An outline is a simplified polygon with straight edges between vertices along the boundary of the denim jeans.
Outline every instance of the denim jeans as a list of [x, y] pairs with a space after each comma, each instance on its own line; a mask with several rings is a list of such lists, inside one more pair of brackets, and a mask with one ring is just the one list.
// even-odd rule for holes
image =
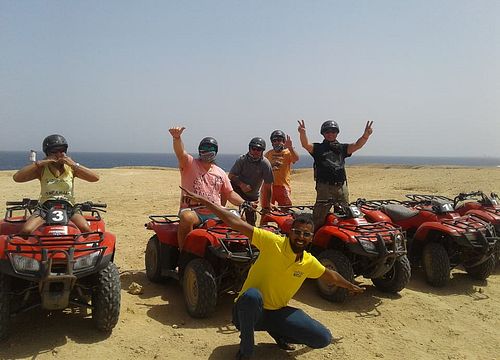
[[263, 309], [263, 303], [262, 296], [259, 290], [255, 288], [250, 288], [240, 296], [233, 308], [233, 322], [240, 331], [240, 353], [245, 356], [251, 356], [253, 352], [254, 342], [254, 331], [267, 331], [275, 340], [295, 344], [304, 344], [312, 348], [320, 348], [325, 347], [331, 343], [332, 339], [331, 332], [323, 325], [310, 317], [302, 310], [288, 306], [275, 310], [269, 310]]

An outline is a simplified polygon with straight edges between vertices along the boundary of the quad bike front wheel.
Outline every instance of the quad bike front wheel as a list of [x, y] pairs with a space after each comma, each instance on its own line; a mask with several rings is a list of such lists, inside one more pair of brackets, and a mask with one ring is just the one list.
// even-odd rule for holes
[[494, 255], [490, 255], [487, 260], [478, 265], [471, 267], [464, 266], [465, 269], [469, 275], [475, 279], [480, 280], [484, 280], [488, 278], [492, 272], [495, 266], [496, 261], [495, 260]]
[[404, 255], [396, 259], [393, 266], [386, 274], [379, 278], [373, 278], [372, 281], [377, 288], [385, 292], [396, 293], [402, 290], [408, 283], [410, 279], [411, 275], [411, 269], [410, 262], [407, 257], [408, 256]]
[[217, 300], [217, 287], [215, 279], [215, 273], [212, 266], [207, 260], [201, 258], [197, 258], [188, 262], [184, 270], [182, 281], [184, 296], [188, 313], [193, 317], [198, 318], [202, 318], [207, 317], [214, 312]]
[[160, 282], [162, 278], [161, 273], [161, 267], [160, 246], [159, 241], [157, 235], [153, 235], [149, 240], [147, 244], [145, 255], [145, 260], [146, 274], [148, 279], [153, 282]]
[[443, 287], [448, 283], [450, 276], [450, 262], [448, 254], [445, 248], [439, 243], [435, 243], [431, 242], [426, 245], [423, 250], [423, 266], [427, 281], [431, 285], [437, 287]]
[[4, 274], [0, 274], [0, 340], [3, 340], [8, 337], [10, 330], [10, 305], [11, 297], [10, 293], [11, 289], [11, 278]]
[[[354, 274], [351, 262], [344, 254], [336, 250], [326, 250], [321, 252], [317, 258], [326, 268], [336, 271], [344, 277], [348, 281], [352, 283], [354, 280]], [[330, 286], [325, 282], [318, 279], [317, 282], [318, 289], [321, 296], [326, 299], [333, 302], [341, 303], [345, 301], [348, 294], [348, 290], [344, 288], [336, 286]]]
[[106, 267], [97, 273], [97, 283], [92, 295], [92, 318], [95, 325], [98, 330], [106, 332], [110, 332], [115, 326], [118, 320], [120, 309], [121, 293], [120, 295], [121, 287], [118, 269], [114, 263], [110, 262]]

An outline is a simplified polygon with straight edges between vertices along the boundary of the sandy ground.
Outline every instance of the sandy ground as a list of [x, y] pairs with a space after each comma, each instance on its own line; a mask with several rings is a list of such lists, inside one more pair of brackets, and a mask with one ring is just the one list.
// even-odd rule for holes
[[[108, 229], [118, 235], [116, 262], [120, 269], [122, 286], [122, 305], [119, 323], [109, 337], [93, 330], [88, 314], [75, 311], [49, 313], [36, 310], [14, 317], [12, 336], [0, 346], [0, 358], [53, 359], [134, 359], [231, 359], [238, 349], [239, 335], [231, 323], [232, 296], [221, 297], [214, 317], [202, 320], [190, 318], [185, 310], [180, 286], [172, 281], [161, 284], [150, 283], [144, 274], [144, 252], [147, 240], [152, 234], [143, 227], [150, 214], [172, 214], [177, 212], [179, 175], [176, 169], [121, 168], [100, 170], [101, 180], [93, 184], [77, 181], [76, 188], [78, 200], [102, 201], [108, 203], [108, 211], [105, 215]], [[277, 359], [402, 359], [500, 359], [500, 266], [494, 272], [486, 282], [472, 280], [461, 270], [454, 270], [449, 286], [437, 290], [426, 284], [421, 270], [413, 269], [411, 283], [398, 295], [388, 295], [376, 290], [368, 279], [357, 278], [367, 287], [365, 294], [350, 298], [344, 305], [333, 304], [319, 298], [313, 282], [306, 283], [291, 302], [322, 322], [337, 336], [342, 336], [343, 340], [318, 351], [299, 346], [296, 351], [287, 353], [277, 348], [267, 333], [259, 332], [256, 337], [256, 358]], [[348, 168], [351, 198], [399, 198], [409, 192], [436, 193], [450, 196], [462, 191], [500, 191], [500, 168], [418, 167], [359, 166]], [[39, 189], [37, 181], [18, 185], [11, 180], [12, 171], [2, 171], [0, 175], [0, 204], [25, 197], [37, 198]], [[293, 173], [293, 199], [296, 204], [311, 204], [315, 198], [311, 170], [300, 170]], [[132, 281], [143, 286], [143, 295], [131, 295], [126, 291]]]

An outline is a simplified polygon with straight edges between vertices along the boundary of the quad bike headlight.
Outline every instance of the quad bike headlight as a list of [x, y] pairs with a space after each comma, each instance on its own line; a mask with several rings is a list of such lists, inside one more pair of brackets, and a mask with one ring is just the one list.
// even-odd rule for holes
[[80, 257], [81, 258], [76, 259], [74, 266], [74, 270], [79, 270], [87, 268], [90, 268], [95, 266], [99, 257], [100, 253], [99, 251], [96, 251], [88, 255]]
[[40, 265], [38, 261], [32, 258], [23, 256], [17, 254], [13, 254], [12, 257], [12, 263], [16, 271], [24, 272], [28, 271], [31, 272], [35, 272], [39, 271], [40, 267]]

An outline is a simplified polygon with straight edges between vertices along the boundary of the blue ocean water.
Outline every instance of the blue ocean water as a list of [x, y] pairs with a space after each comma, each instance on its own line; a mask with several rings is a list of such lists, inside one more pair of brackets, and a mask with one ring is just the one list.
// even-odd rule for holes
[[[177, 160], [174, 154], [150, 153], [102, 153], [80, 152], [71, 152], [69, 155], [76, 161], [91, 168], [105, 168], [135, 166], [177, 167]], [[354, 156], [346, 160], [348, 165], [365, 164], [417, 165], [447, 165], [493, 167], [500, 167], [500, 158], [490, 157], [489, 158], [429, 157], [389, 156]], [[30, 152], [14, 151], [0, 151], [0, 170], [13, 170], [18, 169], [29, 163], [28, 158]], [[216, 163], [228, 172], [239, 155], [240, 154], [218, 154]], [[312, 167], [312, 157], [304, 154], [294, 166], [294, 168], [308, 168]], [[41, 159], [43, 154], [38, 152], [38, 158]]]

